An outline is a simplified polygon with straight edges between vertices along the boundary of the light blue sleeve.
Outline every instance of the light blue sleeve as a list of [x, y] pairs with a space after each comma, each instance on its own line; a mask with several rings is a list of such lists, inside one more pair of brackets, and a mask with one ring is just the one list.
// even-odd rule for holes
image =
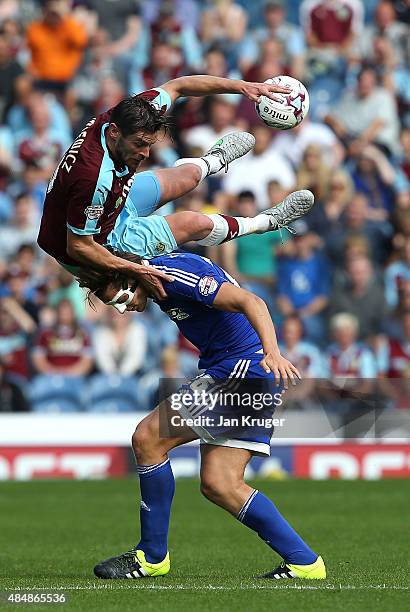
[[305, 45], [303, 35], [301, 31], [297, 28], [295, 28], [290, 35], [287, 43], [288, 51], [291, 56], [296, 56], [303, 55], [305, 51]]
[[385, 293], [385, 298], [387, 303], [390, 308], [394, 308], [397, 304], [398, 298], [397, 286], [396, 281], [396, 265], [392, 263], [386, 270], [384, 275]]
[[388, 342], [386, 340], [379, 348], [377, 352], [376, 359], [378, 372], [384, 374], [388, 372], [389, 366], [390, 353], [389, 346]]
[[360, 377], [365, 378], [375, 378], [377, 375], [377, 370], [376, 361], [374, 356], [370, 350], [365, 349], [361, 355], [360, 366]]
[[167, 91], [163, 89], [160, 87], [156, 87], [152, 89], [158, 92], [158, 94], [152, 102], [157, 108], [161, 109], [166, 106], [166, 112], [170, 109], [172, 105], [172, 101], [170, 96]]
[[182, 37], [181, 35], [182, 48], [186, 65], [192, 68], [199, 69], [202, 63], [202, 50], [200, 42], [196, 34], [194, 29], [190, 27], [186, 27], [182, 29]]

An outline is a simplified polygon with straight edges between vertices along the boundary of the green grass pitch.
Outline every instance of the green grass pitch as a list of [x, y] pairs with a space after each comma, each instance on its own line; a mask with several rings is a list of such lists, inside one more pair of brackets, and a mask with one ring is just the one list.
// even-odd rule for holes
[[[99, 581], [93, 578], [92, 568], [96, 562], [130, 548], [137, 541], [138, 523], [138, 487], [136, 479], [104, 481], [0, 483], [0, 590], [25, 589], [68, 593], [69, 603], [58, 607], [64, 610], [107, 610], [226, 611], [245, 612], [269, 610], [384, 611], [409, 609], [409, 514], [410, 480], [387, 480], [375, 482], [352, 481], [254, 481], [253, 485], [271, 496], [286, 517], [314, 548], [322, 554], [327, 564], [328, 577], [326, 581], [297, 581], [276, 583], [257, 579], [257, 575], [274, 567], [279, 559], [258, 537], [227, 514], [200, 497], [197, 480], [177, 480], [170, 537], [171, 573], [164, 578], [130, 581]], [[14, 610], [19, 606], [2, 603], [0, 609]], [[54, 606], [29, 605], [23, 608], [49, 609]]]

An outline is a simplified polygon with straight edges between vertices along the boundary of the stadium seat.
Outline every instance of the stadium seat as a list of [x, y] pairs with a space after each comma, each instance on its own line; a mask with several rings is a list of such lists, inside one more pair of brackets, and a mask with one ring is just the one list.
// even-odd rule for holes
[[66, 377], [57, 375], [41, 375], [34, 378], [30, 386], [30, 399], [34, 406], [45, 402], [54, 402], [67, 401], [76, 406], [76, 410], [82, 410], [83, 406], [82, 396], [84, 384], [84, 380], [81, 378]]
[[87, 386], [87, 393], [86, 402], [87, 410], [93, 411], [96, 404], [102, 405], [105, 402], [109, 402], [118, 407], [113, 411], [120, 411], [119, 408], [122, 404], [127, 406], [126, 410], [138, 410], [139, 390], [139, 385], [136, 377], [115, 375], [109, 376], [100, 374], [92, 377]]
[[79, 405], [77, 401], [72, 401], [66, 398], [53, 398], [55, 399], [50, 399], [36, 402], [32, 402], [32, 412], [41, 413], [73, 413], [79, 411]]
[[90, 413], [114, 413], [135, 412], [136, 408], [135, 400], [131, 401], [121, 398], [112, 397], [111, 399], [106, 399], [98, 400], [90, 405], [87, 410]]

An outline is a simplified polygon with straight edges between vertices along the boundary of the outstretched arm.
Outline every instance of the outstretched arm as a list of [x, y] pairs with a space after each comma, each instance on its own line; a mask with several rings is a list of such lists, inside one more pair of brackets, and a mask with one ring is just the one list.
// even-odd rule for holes
[[207, 75], [193, 75], [180, 77], [167, 82], [160, 87], [168, 92], [173, 103], [178, 98], [182, 96], [203, 96], [226, 93], [241, 94], [253, 101], [257, 103], [262, 95], [275, 100], [279, 99], [274, 93], [289, 93], [291, 88], [273, 84], [248, 82], [243, 80], [237, 80], [211, 76]]
[[301, 379], [301, 376], [297, 368], [281, 355], [277, 341], [275, 329], [267, 307], [264, 301], [256, 295], [225, 281], [220, 288], [213, 304], [217, 309], [233, 312], [242, 312], [247, 318], [259, 337], [263, 348], [264, 356], [260, 363], [261, 366], [267, 373], [272, 372], [278, 385], [281, 377], [284, 383], [284, 388], [287, 389], [289, 378], [294, 385], [297, 378]]

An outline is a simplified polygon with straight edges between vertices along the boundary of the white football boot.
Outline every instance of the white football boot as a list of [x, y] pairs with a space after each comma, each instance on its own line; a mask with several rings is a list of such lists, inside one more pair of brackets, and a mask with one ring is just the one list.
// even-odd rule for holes
[[260, 213], [269, 216], [271, 226], [269, 231], [279, 230], [283, 228], [287, 229], [291, 233], [296, 233], [292, 227], [287, 226], [301, 217], [311, 210], [314, 204], [314, 196], [312, 192], [308, 190], [299, 190], [289, 194], [282, 202]]
[[[202, 158], [209, 164], [209, 171], [208, 175], [214, 174], [223, 169], [227, 172], [230, 163], [235, 160], [247, 154], [255, 146], [255, 137], [251, 134], [247, 132], [238, 132], [240, 131], [230, 133], [219, 139], [206, 153]], [[212, 168], [206, 157], [211, 156], [219, 158], [220, 162], [220, 167]]]

